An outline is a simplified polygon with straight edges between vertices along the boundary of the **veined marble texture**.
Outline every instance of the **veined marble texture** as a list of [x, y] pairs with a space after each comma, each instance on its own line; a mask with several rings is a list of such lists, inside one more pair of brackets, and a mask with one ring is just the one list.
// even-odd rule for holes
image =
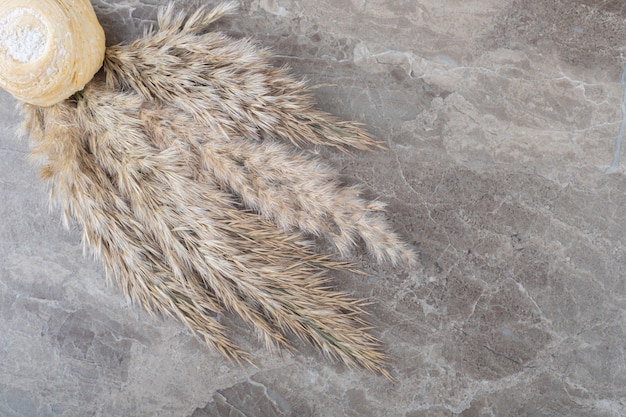
[[[222, 317], [243, 347], [251, 351], [258, 367], [233, 365], [197, 341], [179, 321], [148, 316], [139, 306], [129, 305], [116, 287], [107, 287], [101, 266], [83, 255], [78, 229], [64, 230], [58, 212], [47, 210], [47, 194], [27, 156], [29, 144], [15, 139], [19, 119], [12, 96], [0, 93], [0, 416], [196, 416], [364, 416], [432, 417], [437, 416], [583, 416], [616, 417], [626, 415], [626, 152], [619, 142], [625, 116], [626, 4], [615, 0], [243, 0], [240, 14], [222, 20], [215, 27], [237, 38], [249, 36], [276, 53], [276, 65], [288, 64], [295, 74], [308, 80], [320, 109], [364, 123], [388, 148], [385, 152], [342, 154], [322, 149], [322, 155], [350, 180], [362, 183], [388, 203], [393, 226], [420, 251], [420, 266], [410, 271], [379, 267], [362, 257], [367, 276], [333, 274], [333, 283], [350, 293], [374, 301], [367, 311], [391, 359], [394, 382], [330, 362], [305, 345], [282, 357], [268, 354], [247, 327], [230, 315]], [[162, 0], [93, 0], [110, 43], [136, 38], [155, 18]], [[178, 9], [192, 9], [201, 2], [176, 1]]]

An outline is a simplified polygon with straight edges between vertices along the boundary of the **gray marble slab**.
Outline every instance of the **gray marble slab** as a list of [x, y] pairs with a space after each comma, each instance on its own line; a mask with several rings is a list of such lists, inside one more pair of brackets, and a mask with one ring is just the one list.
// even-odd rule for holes
[[[625, 85], [622, 81], [626, 36], [626, 6], [618, 0], [318, 0], [243, 0], [240, 13], [218, 23], [215, 27], [237, 38], [249, 35], [274, 51], [276, 65], [288, 64], [295, 74], [308, 80], [320, 109], [363, 122], [389, 149], [375, 154], [322, 152], [327, 161], [389, 203], [390, 217], [396, 229], [419, 249], [420, 265], [409, 271], [374, 266], [363, 258], [367, 276], [335, 275], [336, 286], [373, 302], [368, 311], [391, 359], [395, 383], [327, 361], [306, 345], [281, 357], [267, 353], [249, 328], [230, 315], [223, 318], [239, 343], [251, 352], [257, 367], [232, 365], [196, 340], [184, 326], [171, 319], [150, 316], [138, 306], [129, 305], [116, 287], [107, 285], [100, 265], [83, 255], [79, 230], [63, 228], [59, 213], [48, 209], [47, 194], [27, 156], [29, 146], [15, 134], [19, 121], [13, 97], [0, 93], [0, 416], [406, 416], [571, 416], [616, 417], [626, 415], [626, 156], [617, 152]], [[155, 18], [161, 0], [93, 1], [110, 44], [136, 38]], [[199, 2], [177, 1], [179, 9], [193, 9]]]

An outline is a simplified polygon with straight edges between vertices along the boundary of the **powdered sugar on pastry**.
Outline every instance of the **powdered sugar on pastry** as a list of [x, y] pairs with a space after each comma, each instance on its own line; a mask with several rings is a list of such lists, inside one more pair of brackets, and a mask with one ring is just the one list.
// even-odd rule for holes
[[7, 13], [0, 21], [0, 49], [6, 54], [18, 62], [25, 63], [35, 61], [44, 54], [47, 36], [45, 27], [41, 25], [32, 25], [24, 26], [16, 25], [15, 22], [26, 21], [31, 20], [36, 21], [41, 19], [33, 14], [30, 10], [22, 8], [16, 8]]

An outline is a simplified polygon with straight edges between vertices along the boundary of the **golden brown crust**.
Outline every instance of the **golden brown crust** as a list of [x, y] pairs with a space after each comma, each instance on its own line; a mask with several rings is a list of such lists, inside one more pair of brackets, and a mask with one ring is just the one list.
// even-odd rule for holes
[[104, 58], [105, 36], [89, 0], [0, 0], [0, 86], [21, 101], [40, 106], [49, 106], [60, 102], [83, 88], [99, 69]]

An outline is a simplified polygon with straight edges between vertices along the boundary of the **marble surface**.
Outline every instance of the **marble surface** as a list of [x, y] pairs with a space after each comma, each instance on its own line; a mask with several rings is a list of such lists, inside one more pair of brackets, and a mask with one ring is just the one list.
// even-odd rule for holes
[[[79, 230], [64, 230], [58, 212], [48, 210], [46, 193], [27, 157], [29, 144], [15, 138], [19, 121], [12, 96], [0, 94], [0, 416], [406, 416], [584, 416], [613, 417], [626, 415], [626, 158], [619, 146], [625, 86], [626, 5], [618, 0], [243, 0], [240, 13], [216, 25], [234, 37], [252, 36], [275, 52], [277, 65], [288, 64], [298, 76], [308, 79], [320, 108], [364, 123], [389, 149], [382, 153], [345, 155], [326, 151], [324, 158], [389, 203], [390, 217], [396, 229], [419, 249], [420, 266], [410, 271], [378, 267], [362, 258], [367, 277], [336, 275], [333, 282], [345, 290], [374, 302], [367, 310], [391, 358], [395, 383], [326, 361], [307, 346], [282, 357], [268, 355], [244, 324], [229, 316], [223, 317], [239, 343], [252, 352], [257, 367], [232, 365], [197, 341], [178, 321], [149, 316], [140, 307], [129, 305], [115, 286], [107, 286], [100, 266], [82, 254]], [[132, 39], [154, 20], [160, 0], [93, 1], [111, 43]], [[177, 7], [193, 9], [199, 2], [177, 1]]]

